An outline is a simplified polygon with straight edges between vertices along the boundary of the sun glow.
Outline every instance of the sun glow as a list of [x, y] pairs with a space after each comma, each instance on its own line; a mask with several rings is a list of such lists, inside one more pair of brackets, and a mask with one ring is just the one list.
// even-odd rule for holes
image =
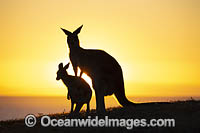
[[[92, 81], [90, 77], [85, 73], [83, 73], [81, 77], [82, 78], [89, 84], [92, 89]], [[67, 70], [68, 74], [73, 75], [75, 75], [71, 64]], [[80, 68], [78, 68], [78, 73], [77, 71], [78, 75], [76, 76], [80, 76]]]
[[87, 74], [83, 73], [82, 77], [90, 86], [92, 89], [92, 80], [91, 79]]
[[[125, 90], [127, 95], [148, 96], [175, 96], [179, 95], [183, 96], [192, 96], [200, 94], [200, 70], [200, 55], [199, 51], [200, 47], [200, 37], [199, 39], [200, 23], [200, 1], [192, 0], [178, 0], [174, 1], [170, 0], [158, 1], [153, 0], [143, 1], [137, 1], [129, 0], [125, 2], [113, 0], [106, 1], [64, 1], [60, 2], [56, 1], [33, 1], [22, 0], [18, 1], [0, 1], [0, 15], [1, 21], [0, 44], [0, 95], [5, 96], [10, 95], [17, 96], [42, 95], [61, 96], [66, 95], [66, 88], [61, 81], [56, 81], [56, 73], [59, 63], [67, 64], [69, 61], [69, 50], [66, 41], [66, 36], [60, 28], [61, 27], [65, 28], [71, 32], [83, 24], [83, 28], [78, 36], [81, 43], [81, 47], [91, 49], [100, 49], [104, 50], [116, 59], [122, 68], [125, 85]], [[92, 86], [91, 80], [85, 73], [81, 76]], [[71, 75], [75, 75], [71, 66], [67, 71]], [[74, 10], [75, 6], [78, 9]]]
[[[82, 78], [89, 84], [91, 89], [92, 89], [93, 93], [94, 96], [94, 91], [92, 85], [92, 79], [85, 73], [83, 73], [81, 77]], [[70, 75], [74, 75], [74, 72], [71, 64], [70, 66], [67, 70], [67, 71]], [[78, 76], [80, 76], [80, 68], [78, 68]]]

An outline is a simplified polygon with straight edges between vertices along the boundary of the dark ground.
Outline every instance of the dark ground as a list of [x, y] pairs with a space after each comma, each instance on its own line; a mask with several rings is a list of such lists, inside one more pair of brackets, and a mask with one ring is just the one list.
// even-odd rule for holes
[[[84, 128], [78, 127], [80, 128], [58, 127], [42, 127], [40, 124], [41, 115], [37, 117], [37, 122], [36, 126], [31, 128], [27, 127], [24, 123], [24, 119], [18, 120], [0, 121], [0, 133], [29, 133], [46, 132], [50, 133], [55, 132], [63, 132], [72, 133], [76, 132], [99, 133], [107, 133], [105, 132], [114, 133], [122, 133], [131, 132], [138, 133], [136, 132], [155, 133], [200, 133], [200, 102], [192, 99], [185, 101], [180, 101], [165, 103], [145, 103], [135, 106], [136, 107], [120, 108], [121, 107], [107, 109], [106, 115], [110, 118], [114, 118], [137, 119], [148, 119], [146, 120], [155, 119], [161, 119], [159, 118], [167, 119], [167, 118], [171, 119], [175, 119], [175, 127], [134, 127], [131, 130], [127, 130], [125, 127], [121, 128], [106, 128], [100, 127]], [[64, 119], [73, 118], [87, 118], [85, 112], [81, 112], [81, 113], [77, 115], [61, 114], [50, 114], [51, 118], [59, 119], [60, 118]], [[93, 118], [97, 115], [94, 109], [89, 115]], [[100, 116], [99, 119], [104, 118], [104, 116]]]

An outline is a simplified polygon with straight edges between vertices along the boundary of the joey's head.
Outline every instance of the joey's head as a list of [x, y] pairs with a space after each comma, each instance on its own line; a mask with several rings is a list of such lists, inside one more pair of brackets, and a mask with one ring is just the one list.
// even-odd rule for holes
[[70, 49], [77, 48], [79, 48], [80, 47], [79, 42], [78, 35], [80, 32], [83, 26], [82, 24], [80, 27], [73, 32], [71, 32], [62, 28], [61, 28], [63, 31], [67, 36], [67, 42]]
[[59, 80], [65, 77], [66, 76], [68, 76], [68, 74], [66, 70], [69, 66], [71, 64], [69, 63], [63, 67], [63, 63], [60, 63], [58, 66], [58, 68], [56, 80]]

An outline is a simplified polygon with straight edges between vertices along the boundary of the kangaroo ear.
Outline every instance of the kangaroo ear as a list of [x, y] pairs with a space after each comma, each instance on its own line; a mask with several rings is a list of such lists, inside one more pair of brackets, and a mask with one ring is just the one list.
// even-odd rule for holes
[[68, 65], [65, 65], [64, 69], [67, 69], [69, 67], [70, 63], [66, 64]]
[[60, 63], [58, 67], [60, 69], [64, 68], [63, 67], [63, 63]]
[[73, 32], [73, 34], [77, 34], [75, 35], [79, 34], [83, 26], [82, 24], [80, 27]]
[[62, 28], [61, 28], [66, 35], [70, 35], [73, 34], [69, 31]]

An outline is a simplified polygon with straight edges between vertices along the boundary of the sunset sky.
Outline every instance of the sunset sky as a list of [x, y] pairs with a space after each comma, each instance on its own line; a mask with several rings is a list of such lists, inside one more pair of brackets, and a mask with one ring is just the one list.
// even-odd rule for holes
[[[56, 81], [56, 74], [60, 61], [65, 64], [69, 62], [69, 50], [66, 41], [66, 35], [61, 31], [60, 27], [73, 31], [83, 24], [83, 28], [79, 35], [80, 45], [84, 48], [92, 48], [105, 50], [117, 60], [121, 66], [124, 74], [126, 95], [131, 96], [200, 96], [200, 1], [196, 0], [111, 0], [107, 1], [101, 0], [32, 0], [1, 0], [0, 3], [0, 66], [0, 96], [66, 96], [66, 89], [61, 81]], [[68, 71], [72, 74], [72, 68]]]

